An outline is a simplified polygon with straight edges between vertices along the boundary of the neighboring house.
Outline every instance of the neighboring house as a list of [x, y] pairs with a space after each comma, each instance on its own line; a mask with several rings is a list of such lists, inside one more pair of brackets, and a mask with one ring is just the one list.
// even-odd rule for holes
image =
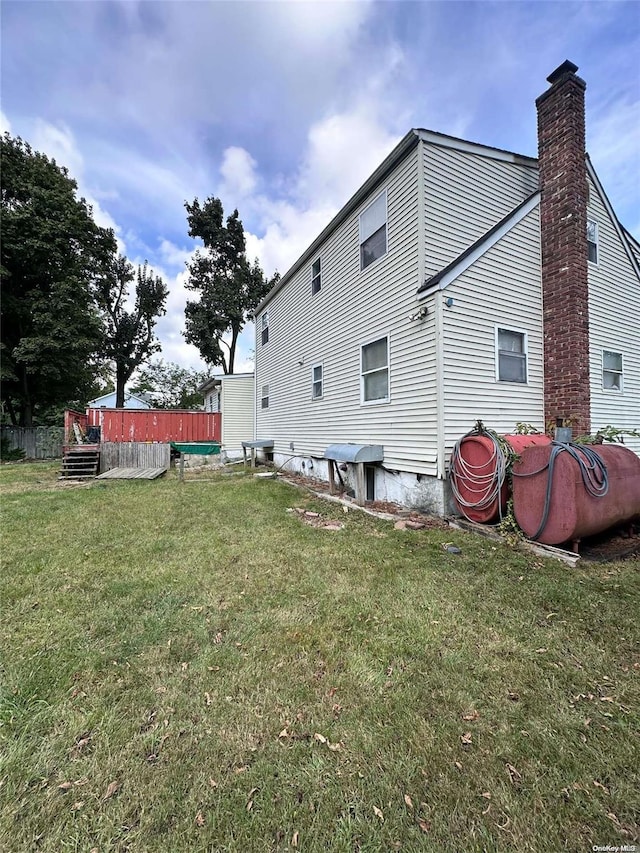
[[[148, 409], [152, 408], [151, 403], [146, 399], [146, 395], [141, 395], [135, 396], [125, 391], [124, 408], [135, 409]], [[115, 408], [116, 404], [116, 391], [109, 393], [88, 402], [87, 408]]]
[[211, 378], [202, 384], [199, 389], [204, 395], [204, 407], [207, 412], [221, 412], [221, 435], [222, 451], [229, 457], [238, 457], [243, 455], [242, 442], [252, 440], [254, 436], [255, 414], [255, 382], [253, 373], [223, 375]]
[[[273, 440], [276, 465], [295, 454], [288, 467], [328, 477], [325, 450], [334, 444], [364, 444], [368, 498], [397, 501], [441, 513], [449, 510], [448, 461], [453, 446], [479, 419], [498, 432], [512, 432], [520, 421], [541, 430], [560, 419], [571, 421], [576, 436], [606, 426], [640, 428], [640, 246], [619, 223], [584, 148], [584, 84], [567, 61], [548, 78], [551, 86], [538, 100], [539, 158], [535, 159], [421, 129], [411, 130], [259, 305], [256, 314], [256, 439]], [[343, 448], [338, 458], [349, 459], [349, 448]], [[637, 439], [625, 442], [639, 452]], [[353, 484], [352, 467], [345, 472]]]

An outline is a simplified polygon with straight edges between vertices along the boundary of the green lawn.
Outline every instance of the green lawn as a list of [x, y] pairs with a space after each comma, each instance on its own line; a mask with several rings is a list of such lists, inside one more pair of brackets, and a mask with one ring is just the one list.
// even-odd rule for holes
[[[58, 484], [56, 465], [1, 465], [2, 533], [0, 756], [0, 851], [155, 851], [162, 853], [213, 851], [590, 851], [593, 846], [638, 843], [639, 560], [570, 567], [446, 528], [410, 531], [327, 502], [279, 481], [219, 475], [180, 484], [173, 473], [158, 481], [96, 482], [85, 488]], [[290, 507], [304, 507], [345, 525], [338, 531], [309, 526]], [[462, 548], [459, 556], [444, 551], [448, 541]]]

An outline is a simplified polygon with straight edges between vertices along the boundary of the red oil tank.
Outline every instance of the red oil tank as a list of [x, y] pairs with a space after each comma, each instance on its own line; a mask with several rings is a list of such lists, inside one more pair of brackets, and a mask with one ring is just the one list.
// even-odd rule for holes
[[[494, 523], [506, 509], [507, 502], [510, 496], [508, 483], [504, 480], [506, 460], [500, 446], [491, 435], [484, 433], [470, 433], [462, 438], [457, 444], [451, 459], [450, 474], [454, 501], [460, 513], [470, 520], [479, 523]], [[525, 448], [534, 445], [550, 445], [551, 439], [544, 434], [501, 435], [519, 456]]]
[[[559, 452], [555, 458], [547, 522], [536, 538], [541, 543], [555, 545], [576, 541], [586, 536], [591, 536], [640, 515], [640, 457], [626, 447], [613, 445], [588, 446], [605, 465], [608, 479], [608, 491], [602, 498], [591, 495], [585, 486], [578, 461], [568, 452]], [[536, 535], [544, 516], [549, 475], [549, 463], [552, 451], [552, 446], [534, 446], [526, 449], [513, 469], [513, 492], [514, 512], [517, 523], [529, 538]], [[581, 453], [576, 445], [571, 445], [574, 449]]]

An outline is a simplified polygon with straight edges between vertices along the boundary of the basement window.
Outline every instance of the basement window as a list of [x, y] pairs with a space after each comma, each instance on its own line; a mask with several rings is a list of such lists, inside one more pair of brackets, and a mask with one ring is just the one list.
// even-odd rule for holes
[[603, 350], [603, 389], [608, 390], [619, 391], [623, 391], [623, 363], [622, 354], [610, 351]]
[[312, 366], [312, 399], [320, 399], [323, 395], [323, 364], [319, 364]]
[[587, 222], [587, 235], [588, 257], [588, 261], [594, 264], [598, 264], [598, 226], [596, 221], [588, 219]]
[[498, 381], [527, 383], [527, 334], [523, 331], [496, 327], [495, 337], [496, 355], [496, 377]]
[[318, 293], [321, 289], [321, 261], [319, 257], [312, 265], [312, 296]]
[[270, 385], [266, 384], [262, 386], [261, 397], [261, 408], [265, 409], [269, 408], [269, 386]]
[[384, 403], [389, 401], [389, 369], [388, 336], [382, 338], [361, 347], [361, 399], [363, 403]]
[[269, 342], [269, 315], [266, 311], [262, 314], [261, 323], [261, 338], [262, 346]]
[[376, 260], [386, 254], [387, 250], [387, 194], [385, 189], [359, 216], [359, 230], [360, 250], [361, 270], [365, 269]]

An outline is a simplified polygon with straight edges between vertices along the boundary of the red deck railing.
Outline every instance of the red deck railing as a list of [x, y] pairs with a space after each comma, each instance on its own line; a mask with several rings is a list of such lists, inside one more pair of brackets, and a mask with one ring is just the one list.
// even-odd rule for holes
[[167, 443], [173, 441], [221, 441], [221, 414], [192, 410], [124, 409], [87, 409], [87, 427], [100, 426], [100, 442], [150, 442]]

